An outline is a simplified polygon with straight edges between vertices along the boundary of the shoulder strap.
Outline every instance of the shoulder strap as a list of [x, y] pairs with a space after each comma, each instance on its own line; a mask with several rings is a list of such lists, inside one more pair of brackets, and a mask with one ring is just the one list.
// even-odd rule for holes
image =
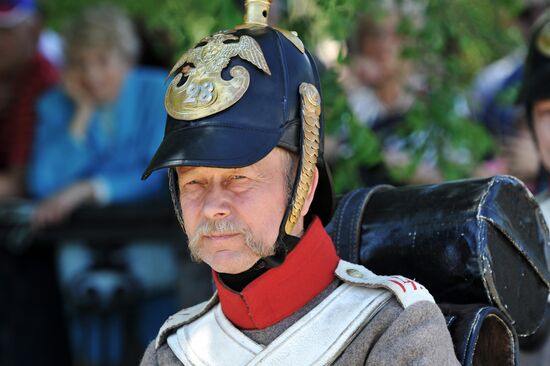
[[415, 303], [421, 301], [427, 301], [436, 303], [432, 296], [426, 288], [417, 282], [398, 275], [390, 276], [380, 276], [375, 274], [362, 265], [355, 264], [340, 260], [340, 261], [335, 271], [335, 275], [344, 282], [360, 286], [371, 288], [382, 288], [390, 291], [404, 308], [406, 308]]
[[343, 283], [326, 298], [266, 346], [257, 344], [238, 329], [225, 317], [219, 304], [198, 319], [181, 327], [167, 338], [167, 344], [183, 365], [196, 366], [230, 365], [265, 366], [294, 365], [331, 365], [348, 346], [350, 342], [357, 334], [379, 311], [391, 298], [391, 293], [382, 289], [375, 289]]
[[184, 309], [169, 317], [165, 322], [160, 329], [155, 342], [155, 347], [156, 349], [160, 348], [170, 334], [182, 326], [192, 322], [206, 313], [218, 303], [217, 291], [209, 300], [191, 307]]
[[367, 188], [360, 188], [346, 194], [340, 201], [332, 220], [327, 227], [327, 231], [330, 233], [336, 248], [338, 254], [341, 259], [354, 263], [359, 263], [359, 252], [362, 220], [365, 208], [372, 194], [378, 191], [394, 188], [389, 185], [378, 185], [378, 186]]

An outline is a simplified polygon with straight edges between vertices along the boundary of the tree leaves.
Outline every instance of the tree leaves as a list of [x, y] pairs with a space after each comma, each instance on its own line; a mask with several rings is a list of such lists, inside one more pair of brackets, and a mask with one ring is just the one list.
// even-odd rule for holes
[[[482, 67], [512, 51], [522, 43], [520, 32], [512, 24], [523, 3], [518, 0], [447, 0], [415, 0], [423, 7], [420, 16], [404, 18], [398, 29], [408, 43], [401, 56], [412, 60], [425, 79], [426, 93], [419, 96], [407, 115], [406, 122], [399, 132], [404, 136], [420, 134], [422, 143], [409, 144], [406, 148], [411, 157], [409, 166], [396, 168], [392, 177], [405, 180], [412, 174], [426, 152], [434, 152], [438, 167], [446, 179], [467, 177], [475, 166], [494, 149], [494, 144], [482, 126], [470, 120], [463, 106], [473, 78]], [[203, 37], [219, 30], [231, 28], [242, 22], [242, 14], [237, 1], [169, 0], [118, 0], [113, 2], [125, 9], [133, 16], [142, 17], [150, 28], [162, 27], [168, 29], [180, 51], [176, 57]], [[324, 115], [327, 133], [343, 140], [334, 173], [337, 190], [342, 193], [360, 184], [359, 167], [378, 164], [382, 161], [381, 146], [376, 135], [358, 122], [351, 112], [334, 70], [329, 70], [323, 74], [322, 87]], [[354, 30], [359, 14], [368, 13], [376, 18], [383, 14], [386, 0], [285, 0], [282, 5], [281, 27], [297, 31], [311, 52], [320, 41], [329, 38], [340, 42], [342, 47], [337, 60], [341, 65], [349, 61], [344, 42]], [[64, 0], [48, 1], [42, 0], [41, 5], [46, 11], [48, 25], [58, 30], [62, 28], [64, 21], [81, 8], [89, 4], [88, 0]], [[394, 0], [405, 7], [408, 0]]]

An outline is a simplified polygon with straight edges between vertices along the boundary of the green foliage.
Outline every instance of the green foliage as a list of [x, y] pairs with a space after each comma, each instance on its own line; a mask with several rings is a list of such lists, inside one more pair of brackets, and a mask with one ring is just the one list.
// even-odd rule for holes
[[[491, 139], [481, 126], [469, 120], [457, 107], [470, 87], [473, 78], [480, 68], [514, 50], [522, 41], [519, 31], [510, 24], [521, 7], [521, 0], [426, 0], [420, 27], [407, 17], [400, 23], [400, 31], [407, 39], [407, 46], [402, 56], [411, 59], [425, 78], [427, 92], [418, 99], [408, 114], [406, 124], [399, 132], [405, 135], [422, 134], [424, 143], [408, 146], [411, 163], [392, 172], [394, 178], [404, 180], [410, 176], [426, 151], [435, 151], [439, 168], [447, 179], [466, 177], [471, 171], [493, 148]], [[145, 19], [149, 27], [169, 29], [181, 53], [206, 35], [218, 30], [230, 28], [242, 22], [242, 14], [234, 1], [172, 0], [113, 0], [133, 16]], [[383, 14], [382, 0], [285, 0], [286, 6], [280, 26], [298, 32], [311, 51], [319, 42], [328, 38], [341, 42], [340, 64], [348, 62], [343, 45], [356, 26], [355, 22], [359, 14], [368, 13], [377, 17]], [[359, 185], [358, 167], [375, 164], [381, 161], [380, 143], [372, 132], [360, 125], [349, 109], [346, 98], [339, 85], [336, 71], [330, 70], [323, 75], [323, 100], [326, 126], [328, 135], [345, 135], [349, 137], [334, 171], [337, 190], [342, 192]], [[43, 0], [41, 4], [46, 12], [48, 25], [59, 31], [66, 19], [88, 4], [89, 0]]]
[[[102, 2], [114, 4], [125, 10], [131, 17], [144, 19], [149, 29], [167, 29], [175, 40], [178, 48], [182, 52], [191, 47], [202, 38], [216, 30], [228, 29], [242, 22], [242, 14], [233, 1], [161, 0], [114, 0]], [[46, 13], [48, 26], [56, 30], [62, 30], [66, 21], [83, 8], [91, 5], [90, 0], [61, 0], [49, 1], [43, 0], [39, 3]]]
[[360, 186], [361, 182], [358, 166], [368, 166], [380, 163], [382, 159], [380, 146], [377, 138], [371, 130], [362, 126], [357, 120], [349, 108], [347, 99], [338, 82], [338, 76], [334, 70], [328, 70], [322, 76], [322, 85], [324, 109], [325, 133], [330, 136], [349, 136], [344, 146], [340, 148], [341, 155], [337, 162], [334, 173], [334, 184], [338, 192], [344, 192], [353, 187]]
[[509, 25], [518, 7], [517, 2], [509, 0], [500, 2], [488, 1], [480, 1], [473, 3], [467, 0], [429, 1], [425, 10], [424, 24], [420, 28], [408, 27], [407, 37], [412, 40], [404, 54], [412, 59], [425, 77], [428, 88], [427, 95], [419, 99], [408, 115], [408, 133], [421, 130], [426, 132], [428, 136], [424, 145], [410, 152], [416, 157], [428, 148], [433, 148], [437, 151], [438, 165], [445, 178], [452, 179], [467, 177], [480, 160], [486, 156], [494, 147], [491, 139], [481, 126], [469, 120], [457, 108], [457, 104], [467, 91], [474, 76], [483, 66], [515, 49], [521, 42], [519, 31], [511, 32]]
[[[425, 77], [427, 93], [418, 98], [406, 117], [406, 122], [398, 132], [404, 136], [421, 135], [421, 143], [409, 144], [406, 148], [410, 157], [410, 163], [405, 166], [391, 169], [390, 174], [396, 181], [405, 181], [412, 175], [426, 152], [434, 152], [439, 170], [447, 180], [468, 177], [480, 161], [493, 151], [494, 145], [491, 138], [482, 126], [468, 119], [467, 114], [458, 107], [465, 104], [467, 93], [476, 74], [482, 67], [516, 49], [522, 42], [519, 30], [511, 25], [514, 17], [521, 8], [521, 2], [514, 0], [495, 1], [483, 0], [473, 2], [469, 0], [426, 1], [420, 25], [416, 24], [419, 19], [403, 18], [399, 30], [406, 40], [406, 47], [402, 55], [412, 61], [419, 72]], [[323, 84], [325, 110], [328, 130], [331, 134], [346, 132], [350, 138], [345, 154], [336, 165], [335, 174], [336, 189], [340, 192], [346, 191], [360, 184], [357, 173], [359, 167], [380, 162], [380, 145], [372, 134], [365, 131], [350, 114], [344, 100], [333, 94], [341, 92], [335, 78], [328, 78]], [[353, 31], [358, 14], [367, 13], [376, 17], [383, 14], [382, 1], [338, 0], [317, 0], [317, 13], [309, 16], [310, 21], [325, 25], [323, 30], [314, 24], [316, 39], [328, 36], [337, 40], [346, 40]], [[304, 29], [308, 29], [308, 24], [300, 24]], [[348, 62], [344, 56], [340, 63]], [[292, 28], [292, 17], [288, 27]], [[317, 18], [325, 18], [321, 23]]]

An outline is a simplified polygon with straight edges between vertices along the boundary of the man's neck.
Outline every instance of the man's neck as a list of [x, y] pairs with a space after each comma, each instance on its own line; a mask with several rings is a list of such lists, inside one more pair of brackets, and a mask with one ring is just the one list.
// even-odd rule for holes
[[268, 270], [268, 268], [260, 265], [257, 262], [253, 267], [241, 273], [237, 274], [232, 274], [220, 273], [219, 277], [222, 282], [233, 291], [240, 292], [250, 283], [260, 276]]
[[329, 236], [324, 229], [320, 220], [316, 218], [299, 242], [295, 249], [289, 253], [282, 265], [267, 270], [260, 274], [256, 270], [240, 279], [242, 284], [248, 282], [240, 291], [233, 289], [225, 280], [223, 275], [213, 273], [216, 286], [222, 309], [225, 315], [233, 324], [242, 329], [262, 329], [275, 324], [296, 312], [326, 288], [335, 278], [334, 272], [339, 260], [332, 242]]
[[[255, 263], [252, 267], [245, 271], [238, 274], [233, 274], [219, 273], [220, 280], [228, 287], [234, 291], [240, 292], [250, 283], [267, 271], [269, 268], [264, 260], [260, 259], [259, 261]], [[287, 236], [286, 239], [287, 243], [285, 243], [289, 251], [293, 249], [299, 242], [300, 238], [292, 236]]]

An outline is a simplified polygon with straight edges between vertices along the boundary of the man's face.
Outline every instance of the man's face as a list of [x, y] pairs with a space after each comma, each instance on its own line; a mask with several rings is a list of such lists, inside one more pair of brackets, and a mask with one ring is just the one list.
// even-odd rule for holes
[[550, 99], [548, 100], [538, 101], [534, 103], [533, 110], [533, 114], [534, 130], [536, 135], [540, 156], [545, 169], [550, 170]]
[[235, 169], [200, 167], [177, 167], [177, 173], [184, 226], [189, 239], [190, 249], [193, 256], [205, 262], [217, 272], [235, 274], [247, 270], [262, 257], [272, 254], [273, 249], [287, 203], [287, 160], [280, 148], [275, 148], [265, 158], [250, 166]]
[[129, 64], [124, 58], [120, 51], [114, 48], [90, 47], [85, 47], [74, 50], [68, 61], [68, 72], [74, 72], [79, 78], [80, 86], [92, 101], [99, 104], [112, 102], [118, 97], [125, 75], [129, 68]]

